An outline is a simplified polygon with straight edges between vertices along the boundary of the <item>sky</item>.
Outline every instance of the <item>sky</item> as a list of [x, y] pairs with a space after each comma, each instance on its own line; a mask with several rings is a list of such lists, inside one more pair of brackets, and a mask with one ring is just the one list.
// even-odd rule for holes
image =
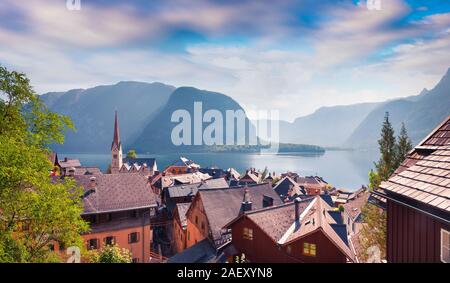
[[176, 86], [190, 86], [224, 93], [237, 101], [247, 110], [278, 110], [282, 119], [291, 121], [297, 117], [312, 113], [320, 107], [386, 100], [418, 94], [424, 88], [432, 88], [450, 67], [450, 0], [369, 0], [380, 5], [367, 5], [366, 1], [348, 0], [285, 0], [269, 1], [219, 0], [215, 1], [197, 0], [126, 1], [110, 0], [80, 0], [81, 10], [68, 10], [65, 0], [0, 0], [0, 64], [27, 74], [36, 92], [61, 91], [132, 80], [150, 82], [158, 81]]

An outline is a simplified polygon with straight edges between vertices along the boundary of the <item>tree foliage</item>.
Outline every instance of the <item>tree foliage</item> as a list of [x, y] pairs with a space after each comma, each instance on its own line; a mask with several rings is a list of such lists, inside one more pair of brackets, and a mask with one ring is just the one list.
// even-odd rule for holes
[[127, 154], [127, 158], [137, 158], [137, 154], [135, 150], [133, 149], [132, 149], [128, 151]]
[[69, 118], [49, 111], [32, 89], [25, 75], [14, 71], [10, 72], [0, 65], [0, 91], [4, 99], [0, 99], [0, 262], [40, 262], [57, 261], [59, 257], [48, 248], [50, 244], [56, 241], [66, 245], [76, 245], [82, 248], [82, 242], [80, 234], [88, 229], [87, 224], [79, 217], [82, 212], [81, 189], [76, 186], [74, 180], [68, 180], [63, 183], [54, 183], [49, 176], [53, 166], [48, 158], [49, 151], [47, 146], [55, 142], [60, 143], [64, 142], [64, 132], [74, 127]]
[[91, 253], [89, 260], [92, 263], [131, 263], [132, 261], [132, 257], [130, 251], [124, 248], [121, 248], [116, 245], [108, 245], [104, 247], [98, 252], [95, 251]]
[[406, 128], [403, 122], [401, 127], [400, 134], [397, 138], [396, 148], [395, 155], [395, 162], [394, 167], [397, 169], [406, 158], [408, 154], [412, 149], [412, 144], [407, 132]]
[[[407, 157], [412, 148], [412, 144], [407, 134], [406, 126], [402, 123], [400, 134], [395, 140], [395, 134], [389, 119], [389, 113], [386, 113], [381, 132], [381, 137], [379, 141], [380, 159], [375, 165], [377, 171], [371, 170], [369, 173], [369, 189], [374, 190], [380, 186], [381, 182], [386, 181], [390, 176], [401, 164]], [[362, 230], [361, 234], [363, 251], [367, 251], [371, 247], [375, 246], [380, 249], [382, 258], [386, 256], [386, 212], [368, 202], [362, 210], [363, 220], [366, 223]], [[362, 256], [368, 256], [366, 253]]]
[[369, 203], [362, 207], [362, 221], [366, 224], [364, 224], [361, 232], [363, 236], [361, 238], [361, 245], [363, 253], [362, 256], [364, 260], [367, 260], [368, 256], [367, 252], [371, 247], [375, 246], [379, 248], [381, 253], [381, 258], [386, 258], [386, 212], [383, 210]]
[[382, 180], [386, 180], [395, 170], [396, 158], [395, 150], [396, 150], [396, 142], [394, 134], [394, 130], [389, 120], [389, 114], [390, 113], [386, 112], [381, 132], [381, 137], [378, 141], [381, 156], [380, 157], [379, 161], [375, 164], [377, 171], [379, 175]]

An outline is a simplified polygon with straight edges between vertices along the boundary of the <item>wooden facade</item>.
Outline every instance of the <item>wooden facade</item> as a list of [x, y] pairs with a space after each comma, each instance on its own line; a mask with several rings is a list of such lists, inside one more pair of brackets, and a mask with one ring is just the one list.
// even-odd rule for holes
[[430, 215], [410, 207], [388, 199], [387, 204], [387, 262], [410, 263], [441, 262], [441, 230], [450, 231], [450, 225]]

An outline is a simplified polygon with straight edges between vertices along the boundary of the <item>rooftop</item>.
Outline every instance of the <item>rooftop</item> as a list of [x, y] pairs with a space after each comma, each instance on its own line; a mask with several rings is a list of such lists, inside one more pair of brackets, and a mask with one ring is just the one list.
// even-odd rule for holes
[[442, 212], [446, 213], [450, 213], [450, 115], [425, 139], [411, 151], [407, 158], [388, 180], [380, 185], [380, 189], [394, 197], [400, 196], [405, 198], [410, 199]]

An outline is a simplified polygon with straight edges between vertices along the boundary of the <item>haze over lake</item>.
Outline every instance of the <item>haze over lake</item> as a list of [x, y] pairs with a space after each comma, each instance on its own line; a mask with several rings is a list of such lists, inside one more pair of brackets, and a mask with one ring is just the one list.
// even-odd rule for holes
[[[179, 153], [147, 155], [143, 154], [138, 154], [139, 157], [151, 157], [156, 158], [158, 169], [162, 170], [173, 162], [181, 155], [190, 159], [204, 167], [209, 167], [214, 166], [225, 169], [232, 167], [236, 169], [241, 173], [251, 167], [262, 170], [267, 166], [270, 172], [275, 171], [277, 174], [288, 171], [296, 172], [302, 175], [317, 175], [322, 177], [329, 183], [338, 188], [343, 188], [351, 190], [355, 190], [368, 183], [368, 172], [373, 166], [373, 162], [378, 159], [378, 151], [337, 151], [329, 150], [322, 154], [308, 154], [300, 153], [278, 154], [230, 153]], [[67, 157], [80, 159], [83, 166], [96, 166], [98, 167], [105, 172], [111, 160], [111, 154], [61, 153], [57, 153], [60, 159]]]

